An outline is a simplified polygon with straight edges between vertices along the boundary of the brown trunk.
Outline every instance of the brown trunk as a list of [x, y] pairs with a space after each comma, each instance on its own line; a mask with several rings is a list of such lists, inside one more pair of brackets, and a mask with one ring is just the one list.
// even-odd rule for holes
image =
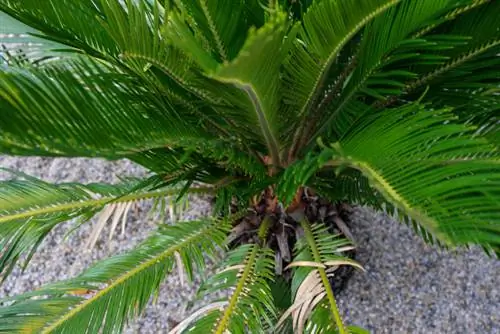
[[[257, 231], [262, 221], [267, 217], [271, 220], [271, 226], [265, 244], [275, 251], [276, 267], [276, 273], [282, 275], [286, 279], [290, 279], [290, 272], [282, 271], [292, 260], [294, 246], [297, 240], [301, 236], [302, 230], [299, 224], [301, 220], [306, 219], [310, 222], [320, 222], [328, 226], [331, 233], [335, 235], [342, 235], [352, 240], [352, 235], [349, 229], [348, 217], [349, 213], [348, 207], [343, 204], [336, 205], [318, 196], [308, 188], [299, 188], [291, 204], [284, 209], [275, 195], [273, 187], [269, 187], [259, 196], [254, 197], [246, 215], [235, 222], [230, 238], [230, 246], [234, 247], [243, 244], [262, 242], [258, 240]], [[339, 291], [353, 271], [352, 266], [341, 266], [336, 270], [331, 282], [335, 292]], [[354, 258], [355, 252], [349, 251], [341, 255]]]

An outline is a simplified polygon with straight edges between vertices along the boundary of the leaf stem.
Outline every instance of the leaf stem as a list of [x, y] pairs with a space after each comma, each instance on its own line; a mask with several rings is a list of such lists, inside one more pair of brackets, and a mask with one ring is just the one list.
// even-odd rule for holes
[[95, 295], [79, 304], [70, 310], [48, 326], [43, 329], [41, 333], [46, 334], [53, 333], [69, 319], [74, 317], [86, 307], [104, 296], [115, 288], [148, 268], [158, 264], [174, 254], [185, 246], [193, 243], [198, 239], [202, 239], [209, 235], [211, 231], [219, 229], [221, 226], [214, 222], [213, 224], [205, 226], [198, 230], [194, 230], [191, 234], [175, 243], [170, 247], [167, 248], [162, 252], [154, 256], [149, 258], [145, 261], [140, 263], [130, 271], [124, 273], [111, 282], [103, 289], [98, 291]]
[[[90, 207], [96, 207], [105, 205], [109, 202], [113, 201], [116, 197], [108, 196], [98, 199], [88, 199], [90, 200], [63, 203], [49, 206], [50, 207], [35, 208], [26, 211], [10, 214], [0, 217], [0, 224], [2, 223], [20, 219], [26, 219], [35, 216], [70, 210], [82, 209]], [[126, 202], [173, 195], [180, 191], [180, 189], [167, 189], [162, 191], [152, 191], [144, 193], [138, 193], [126, 195], [120, 198], [118, 202]], [[212, 191], [214, 187], [201, 187], [199, 188], [192, 188], [188, 191], [191, 193], [204, 193]]]
[[259, 247], [258, 245], [254, 245], [249, 255], [244, 268], [243, 272], [240, 271], [240, 278], [235, 290], [225, 311], [223, 316], [220, 320], [213, 334], [223, 334], [227, 329], [230, 318], [235, 307], [242, 292], [246, 285], [248, 277], [250, 276], [253, 270], [254, 264], [256, 258], [258, 253]]
[[[339, 334], [347, 334], [347, 332], [342, 321], [332, 289], [325, 270], [324, 268], [316, 268], [319, 272], [322, 282], [324, 286], [329, 303], [331, 312], [333, 316], [339, 331]], [[303, 229], [305, 237], [311, 249], [312, 254], [315, 262], [322, 263], [321, 256], [317, 247], [312, 231], [308, 222], [304, 220], [300, 222]]]

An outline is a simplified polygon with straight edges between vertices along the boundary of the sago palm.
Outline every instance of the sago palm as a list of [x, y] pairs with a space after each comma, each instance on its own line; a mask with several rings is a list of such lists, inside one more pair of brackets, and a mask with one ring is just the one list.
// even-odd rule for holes
[[9, 155], [130, 159], [151, 171], [147, 178], [115, 184], [52, 184], [21, 174], [0, 183], [0, 275], [4, 280], [21, 258], [24, 266], [47, 235], [55, 226], [76, 219], [77, 227], [100, 214], [95, 237], [107, 222], [114, 229], [134, 202], [151, 199], [161, 211], [167, 198], [176, 202], [191, 193], [210, 194], [215, 198], [214, 215], [203, 220], [171, 224], [163, 220], [148, 239], [129, 252], [98, 262], [79, 276], [0, 301], [0, 333], [104, 333], [121, 331], [129, 320], [140, 314], [167, 274], [179, 270], [191, 279], [202, 271], [205, 260], [224, 248], [228, 252], [219, 272], [202, 283], [201, 292], [228, 291], [230, 297], [201, 308], [174, 330], [204, 333], [283, 332], [344, 333], [362, 330], [342, 324], [333, 293], [339, 266], [357, 266], [348, 256], [353, 244], [344, 213], [347, 202], [387, 208], [413, 227], [425, 240], [448, 248], [481, 245], [490, 255], [500, 251], [500, 133], [498, 123], [500, 104], [500, 1], [476, 0], [155, 0], [0, 0], [0, 10], [6, 14], [1, 31], [18, 37], [24, 52], [7, 44], [2, 53], [6, 62], [0, 73], [0, 151]]

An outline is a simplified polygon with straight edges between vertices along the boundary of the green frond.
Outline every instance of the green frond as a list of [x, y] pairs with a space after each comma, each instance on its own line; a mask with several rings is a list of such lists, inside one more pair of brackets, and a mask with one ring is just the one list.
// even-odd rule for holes
[[203, 141], [180, 138], [174, 142], [181, 147], [185, 147], [191, 150], [192, 154], [199, 156], [200, 160], [205, 159], [225, 169], [230, 173], [231, 171], [243, 175], [250, 175], [258, 179], [263, 178], [267, 172], [259, 157], [255, 151], [250, 151], [241, 138], [219, 138], [215, 140], [205, 140]]
[[[338, 138], [348, 131], [354, 124], [372, 111], [368, 104], [365, 108], [359, 108], [360, 100], [373, 102], [376, 107], [398, 102], [398, 96], [414, 93], [415, 88], [425, 88], [425, 84], [436, 84], [431, 81], [457, 66], [470, 61], [487, 50], [495, 47], [496, 21], [491, 28], [485, 29], [497, 9], [486, 1], [455, 3], [444, 1], [424, 1], [414, 2], [408, 1], [398, 5], [374, 20], [364, 29], [359, 48], [353, 56], [353, 69], [345, 86], [340, 89], [329, 91], [320, 107], [328, 111], [317, 122], [318, 126], [308, 124], [307, 142], [309, 149], [319, 135]], [[449, 27], [462, 20], [468, 24], [463, 24], [471, 29], [451, 29]], [[345, 68], [340, 76], [346, 75]], [[490, 17], [485, 14], [487, 10]], [[485, 62], [484, 67], [489, 65]], [[480, 33], [489, 30], [484, 34]]]
[[385, 202], [385, 199], [376, 190], [372, 188], [368, 179], [358, 170], [348, 168], [340, 171], [333, 168], [329, 171], [324, 170], [316, 175], [307, 182], [308, 185], [324, 197], [334, 202], [342, 202], [346, 201], [352, 203], [363, 205], [369, 205], [380, 210]]
[[99, 19], [104, 17], [102, 10], [102, 3], [105, 1], [92, 2], [88, 2], [65, 0], [55, 2], [51, 0], [41, 3], [35, 0], [5, 0], [0, 5], [0, 10], [36, 30], [35, 36], [58, 43], [66, 45], [75, 51], [83, 52], [87, 54], [101, 58], [105, 58], [110, 54], [117, 54], [117, 49], [116, 44], [108, 33], [103, 33], [103, 28]]
[[201, 127], [194, 126], [196, 120], [185, 114], [181, 117], [164, 98], [149, 91], [132, 77], [102, 66], [97, 63], [88, 61], [60, 63], [40, 69], [10, 69], [0, 73], [0, 104], [3, 111], [0, 117], [0, 147], [2, 151], [13, 154], [79, 156], [100, 156], [110, 158], [124, 157], [133, 153], [167, 145], [170, 139], [180, 137], [196, 137]]
[[295, 255], [293, 261], [288, 267], [294, 270], [291, 287], [293, 299], [293, 303], [282, 315], [278, 325], [282, 325], [288, 317], [292, 317], [293, 328], [295, 333], [311, 333], [310, 319], [317, 308], [325, 308], [322, 320], [328, 323], [321, 328], [325, 331], [318, 331], [328, 333], [337, 330], [341, 333], [347, 333], [345, 329], [339, 314], [329, 277], [332, 268], [341, 265], [352, 265], [362, 268], [355, 262], [341, 256], [343, 251], [351, 248], [348, 241], [330, 234], [329, 229], [322, 224], [311, 225], [305, 221], [301, 223], [305, 236], [298, 240], [294, 251]]
[[[263, 328], [272, 327], [277, 316], [268, 281], [274, 280], [274, 252], [270, 249], [262, 247], [256, 244], [250, 244], [241, 246], [227, 254], [227, 258], [223, 264], [220, 272], [211, 277], [202, 285], [201, 292], [206, 293], [231, 289], [229, 300], [217, 309], [211, 309], [204, 316], [189, 327], [189, 333], [215, 333], [220, 334], [228, 331], [234, 333], [261, 333]], [[189, 323], [183, 323], [181, 327], [188, 328]]]
[[[422, 233], [450, 245], [460, 245], [472, 243], [480, 244], [498, 249], [500, 242], [500, 218], [498, 209], [500, 202], [500, 175], [499, 170], [500, 158], [498, 149], [483, 139], [474, 137], [475, 127], [456, 124], [452, 113], [448, 110], [426, 110], [424, 106], [410, 105], [383, 112], [367, 119], [361, 123], [339, 143], [332, 146], [333, 157], [329, 165], [335, 167], [344, 166], [354, 168], [361, 172], [375, 189], [398, 209], [420, 224], [420, 229]], [[374, 142], [369, 138], [378, 138]]]
[[265, 10], [258, 1], [253, 1], [232, 0], [213, 1], [199, 0], [193, 1], [175, 0], [168, 14], [168, 20], [163, 30], [166, 37], [177, 47], [193, 57], [193, 60], [206, 70], [215, 70], [218, 64], [233, 60], [240, 51], [247, 37], [248, 32], [251, 27], [261, 27], [264, 23]]
[[[279, 97], [280, 80], [279, 73], [281, 63], [286, 53], [286, 48], [283, 44], [283, 40], [287, 31], [286, 15], [278, 12], [260, 29], [251, 29], [244, 46], [236, 58], [231, 62], [219, 67], [217, 71], [213, 74], [213, 78], [235, 88], [239, 93], [235, 101], [247, 120], [255, 127], [254, 133], [263, 139], [266, 144], [273, 163], [278, 167], [280, 163], [280, 148], [278, 126], [276, 119], [280, 96]], [[272, 54], [273, 57], [256, 56]]]
[[[328, 104], [327, 100], [338, 94], [337, 90], [343, 85], [356, 61], [354, 57], [349, 53], [349, 45], [357, 34], [371, 21], [392, 7], [396, 6], [401, 0], [381, 0], [358, 3], [347, 1], [337, 1], [331, 0], [314, 2], [303, 16], [301, 28], [291, 52], [284, 65], [284, 101], [298, 111], [298, 122], [294, 124], [294, 132], [289, 153], [289, 158], [293, 156], [300, 150], [318, 121], [324, 114], [324, 107]], [[330, 78], [337, 76], [333, 73], [339, 73], [338, 78], [334, 81]], [[346, 59], [347, 65], [341, 62], [341, 56]], [[332, 81], [336, 85], [332, 88], [328, 81]]]
[[46, 286], [32, 292], [1, 300], [0, 315], [0, 331], [12, 333], [32, 332], [43, 333], [109, 333], [120, 332], [128, 320], [140, 314], [149, 301], [151, 296], [157, 293], [159, 285], [174, 266], [176, 254], [179, 254], [185, 272], [190, 280], [193, 276], [193, 263], [198, 271], [204, 268], [204, 254], [213, 255], [216, 251], [216, 246], [222, 245], [229, 227], [228, 221], [192, 221], [179, 223], [174, 226], [161, 226], [159, 230], [132, 251], [98, 262], [79, 276], [68, 280]]
[[[354, 124], [358, 115], [349, 113], [351, 103], [357, 103], [357, 97], [367, 94], [378, 99], [389, 93], [398, 94], [401, 90], [398, 85], [394, 86], [386, 80], [383, 82], [384, 86], [388, 84], [390, 87], [380, 87], [376, 90], [367, 86], [369, 78], [382, 68], [385, 62], [404, 61], [410, 57], [417, 55], [415, 47], [421, 47], [421, 43], [411, 41], [409, 44], [405, 44], [407, 39], [411, 39], [411, 35], [437, 19], [444, 10], [450, 7], [450, 2], [446, 0], [424, 0], [420, 1], [404, 1], [375, 18], [364, 30], [360, 43], [359, 50], [356, 55], [357, 63], [350, 76], [349, 81], [341, 91], [335, 103], [330, 106], [328, 112], [321, 118], [315, 131], [310, 135], [308, 143], [313, 142], [331, 126], [336, 137], [341, 136], [348, 128], [340, 128], [338, 124]], [[392, 58], [388, 57], [394, 50], [403, 54], [395, 54]], [[403, 71], [410, 72], [409, 75], [413, 75], [406, 65]], [[371, 84], [380, 85], [376, 81]], [[380, 90], [389, 89], [386, 91]]]
[[[133, 203], [149, 199], [162, 199], [168, 196], [176, 195], [180, 191], [181, 186], [156, 189], [148, 181], [130, 179], [118, 185], [96, 184], [89, 184], [85, 185], [74, 183], [52, 184], [43, 181], [26, 175], [19, 175], [19, 178], [0, 182], [0, 248], [2, 252], [0, 256], [0, 272], [2, 279], [6, 278], [23, 255], [27, 256], [24, 266], [26, 266], [38, 247], [52, 229], [59, 224], [76, 218], [80, 219], [79, 224], [83, 223], [102, 211], [100, 230], [109, 218], [113, 217], [112, 225], [116, 226], [120, 219], [125, 219], [127, 209]], [[203, 192], [204, 188], [192, 189], [194, 192], [198, 191]], [[96, 228], [95, 240], [99, 235], [99, 228]]]
[[[326, 301], [321, 301], [311, 312], [307, 326], [305, 329], [304, 333], [311, 334], [320, 334], [325, 333], [338, 334], [339, 332], [332, 326], [330, 318], [328, 316], [328, 307], [325, 302]], [[351, 325], [346, 327], [347, 333], [352, 334], [370, 334], [370, 331], [364, 329], [360, 327]]]
[[[493, 88], [486, 90], [489, 84], [481, 83], [475, 88], [437, 89], [429, 93], [429, 98], [434, 108], [453, 107], [452, 112], [457, 115], [462, 122], [477, 126], [476, 134], [485, 138], [493, 145], [499, 148], [500, 142], [500, 129], [499, 124], [500, 120], [498, 115], [500, 115], [500, 100], [497, 95], [497, 88]], [[439, 88], [449, 85], [443, 82]], [[467, 79], [461, 78], [459, 79], [467, 82]], [[475, 79], [471, 77], [471, 82]]]
[[292, 103], [298, 109], [301, 116], [308, 116], [310, 111], [317, 99], [325, 90], [324, 84], [342, 48], [367, 24], [376, 17], [400, 2], [400, 0], [385, 0], [367, 1], [358, 3], [347, 1], [314, 1], [302, 18], [302, 25], [298, 33], [298, 38], [286, 63], [286, 81], [288, 85], [285, 91], [287, 102]]
[[[184, 18], [190, 17], [188, 23], [190, 28], [194, 30], [198, 40], [200, 41], [204, 40], [208, 42], [206, 47], [220, 63], [231, 60], [236, 56], [244, 42], [248, 28], [253, 24], [258, 24], [257, 17], [263, 16], [264, 10], [260, 8], [252, 8], [252, 2], [228, 0], [216, 1], [196, 0], [198, 1], [174, 1], [175, 5], [181, 12]], [[231, 15], [227, 15], [230, 11]]]
[[[313, 152], [287, 169], [281, 177], [277, 190], [279, 196], [287, 203], [293, 198], [293, 190], [300, 186], [311, 186], [332, 199], [342, 199], [381, 206], [383, 198], [389, 203], [390, 207], [408, 217], [425, 240], [441, 242], [447, 245], [464, 245], [475, 243], [498, 250], [500, 243], [500, 218], [498, 210], [500, 202], [498, 165], [500, 160], [498, 147], [479, 136], [484, 129], [480, 129], [470, 124], [462, 125], [455, 122], [456, 116], [449, 110], [426, 110], [424, 106], [408, 105], [379, 113], [365, 118], [341, 141], [318, 153]], [[328, 186], [321, 185], [326, 181], [333, 183]], [[490, 135], [499, 135], [494, 129]], [[496, 126], [493, 120], [491, 128]]]

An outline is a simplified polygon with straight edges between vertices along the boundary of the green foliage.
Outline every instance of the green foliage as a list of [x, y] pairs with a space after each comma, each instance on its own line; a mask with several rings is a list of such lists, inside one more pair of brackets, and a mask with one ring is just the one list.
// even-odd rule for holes
[[[284, 174], [280, 189], [282, 194], [290, 201], [297, 186], [310, 184], [309, 181], [319, 169], [331, 169], [334, 173], [319, 175], [320, 182], [331, 181], [347, 193], [342, 194], [348, 198], [355, 198], [364, 192], [362, 203], [384, 199], [410, 219], [418, 223], [415, 227], [427, 241], [436, 239], [451, 246], [456, 245], [474, 243], [492, 247], [497, 253], [500, 249], [499, 228], [499, 202], [500, 176], [498, 169], [500, 152], [484, 138], [475, 138], [476, 127], [459, 124], [449, 110], [429, 110], [419, 105], [408, 105], [366, 117], [355, 130], [317, 155], [310, 154], [307, 158], [292, 166]], [[324, 195], [343, 200], [336, 192], [329, 192], [326, 186]], [[383, 154], [378, 150], [379, 146], [384, 148]], [[357, 183], [351, 178], [357, 174]], [[377, 138], [376, 142], [370, 138]]]
[[[291, 314], [294, 332], [299, 333], [329, 333], [337, 330], [341, 333], [345, 333], [345, 327], [340, 317], [335, 300], [331, 284], [328, 278], [331, 274], [331, 269], [336, 266], [343, 265], [352, 265], [362, 268], [355, 262], [340, 255], [343, 250], [351, 249], [347, 240], [336, 237], [330, 234], [328, 227], [320, 223], [312, 225], [305, 220], [301, 225], [305, 236], [299, 239], [294, 250], [295, 256], [289, 267], [295, 267], [291, 284], [291, 293], [293, 297], [293, 304], [283, 314], [280, 320], [281, 325]], [[317, 313], [323, 313], [318, 317]]]
[[1, 301], [3, 305], [0, 309], [0, 332], [81, 333], [97, 333], [101, 330], [106, 333], [121, 331], [127, 320], [140, 314], [149, 301], [151, 295], [156, 293], [166, 274], [171, 271], [175, 263], [176, 253], [180, 257], [183, 269], [191, 280], [193, 276], [193, 263], [198, 271], [204, 268], [204, 255], [215, 255], [216, 245], [222, 245], [229, 226], [228, 221], [189, 221], [170, 226], [163, 225], [149, 238], [130, 252], [112, 257], [97, 263], [80, 275], [71, 279], [46, 286], [38, 290]]
[[[215, 212], [234, 220], [265, 192], [276, 194], [281, 208], [292, 204], [303, 186], [331, 200], [366, 204], [396, 212], [427, 241], [450, 247], [479, 244], [488, 252], [500, 252], [500, 129], [499, 125], [500, 87], [500, 2], [492, 0], [292, 0], [188, 0], [4, 0], [0, 2], [0, 35], [2, 45], [0, 71], [0, 153], [31, 156], [96, 157], [133, 160], [155, 174], [144, 180], [126, 180], [118, 185], [52, 184], [23, 175], [0, 183], [0, 275], [4, 280], [22, 258], [26, 264], [47, 235], [57, 225], [77, 218], [76, 228], [99, 213], [94, 242], [109, 219], [114, 229], [133, 203], [151, 198], [163, 224], [166, 196], [175, 195], [179, 201], [188, 192], [216, 193]], [[116, 332], [141, 311], [175, 261], [191, 277], [193, 263], [202, 268], [202, 250], [211, 253], [229, 231], [231, 223], [188, 222], [159, 230], [153, 237], [129, 253], [100, 262], [80, 276], [18, 297], [8, 297], [0, 308], [0, 332]], [[290, 303], [297, 303], [297, 291], [319, 291], [301, 316], [284, 321], [285, 329], [344, 333], [362, 331], [342, 325], [328, 281], [330, 263], [341, 260], [337, 251], [348, 246], [330, 236], [321, 225], [303, 222], [304, 238], [299, 240], [291, 284], [273, 274], [273, 253], [267, 246], [264, 222], [258, 242], [231, 250], [223, 270], [203, 285], [206, 292], [234, 288], [228, 300], [218, 301], [195, 312], [179, 329], [205, 330], [209, 324], [214, 332], [259, 332], [272, 329]], [[18, 42], [32, 44], [19, 48]]]
[[[100, 212], [105, 208], [117, 209], [119, 205], [123, 211], [132, 203], [150, 199], [161, 199], [179, 192], [182, 187], [163, 187], [155, 190], [149, 180], [128, 180], [119, 185], [97, 184], [89, 184], [85, 185], [73, 183], [51, 184], [19, 173], [18, 178], [0, 182], [0, 249], [6, 250], [0, 254], [0, 272], [2, 279], [6, 278], [22, 255], [27, 255], [25, 266], [50, 231], [59, 224], [75, 219], [79, 219], [78, 224], [82, 224]], [[118, 210], [115, 214], [116, 219], [126, 219], [126, 212]]]
[[261, 333], [263, 328], [274, 326], [277, 316], [268, 281], [274, 280], [274, 252], [270, 249], [254, 244], [241, 246], [227, 254], [227, 258], [222, 265], [222, 270], [207, 280], [202, 286], [200, 292], [205, 294], [217, 291], [221, 291], [233, 287], [234, 289], [230, 296], [229, 301], [222, 307], [211, 311], [191, 325], [188, 331], [192, 333], [206, 333], [208, 328], [211, 328], [213, 333], [223, 333], [227, 331], [234, 333]]

